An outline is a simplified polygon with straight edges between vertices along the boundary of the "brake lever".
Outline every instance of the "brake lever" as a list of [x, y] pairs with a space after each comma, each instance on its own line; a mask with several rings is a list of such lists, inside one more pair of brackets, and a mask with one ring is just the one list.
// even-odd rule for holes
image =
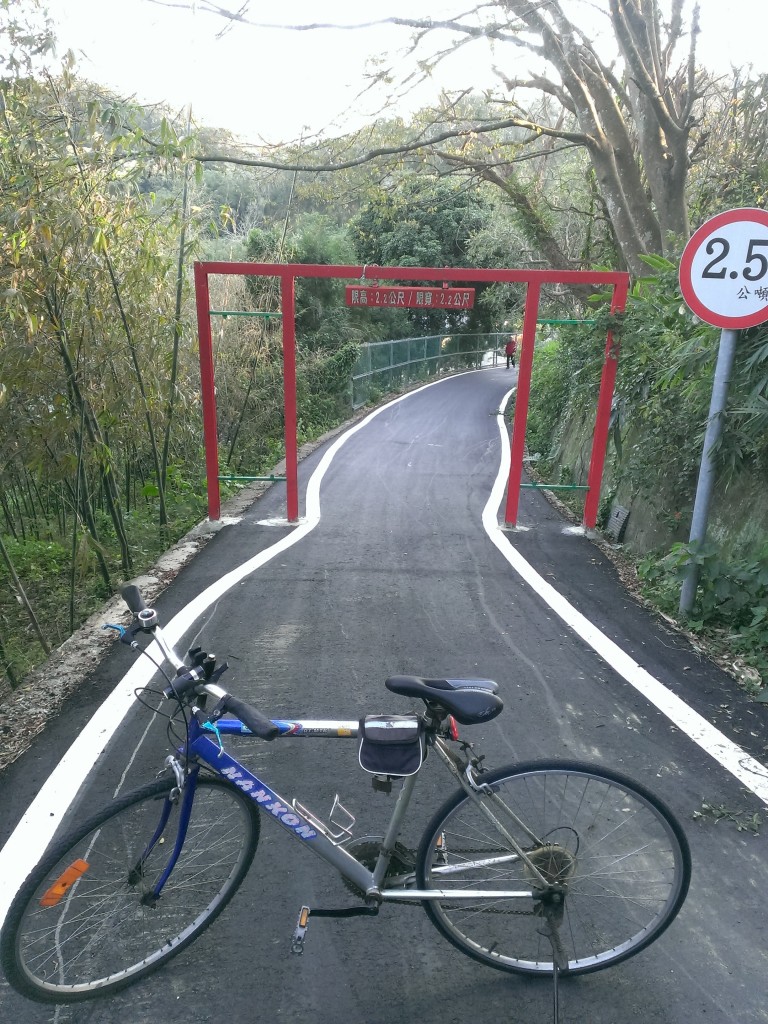
[[119, 640], [134, 650], [140, 649], [138, 644], [135, 639], [136, 633], [140, 631], [141, 627], [133, 627], [129, 629], [119, 625], [111, 624], [103, 624], [101, 630], [115, 630], [119, 635]]
[[219, 749], [219, 756], [224, 753], [224, 748], [222, 738], [216, 721], [221, 717], [221, 710], [216, 715], [216, 709], [210, 714], [208, 714], [200, 708], [195, 708], [193, 712], [195, 718], [203, 731], [214, 733]]

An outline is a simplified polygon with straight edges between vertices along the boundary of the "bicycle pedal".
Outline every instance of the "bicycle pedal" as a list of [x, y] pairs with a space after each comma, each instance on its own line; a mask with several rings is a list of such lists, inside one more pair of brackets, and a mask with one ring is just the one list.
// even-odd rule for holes
[[444, 833], [441, 833], [435, 845], [434, 856], [436, 864], [448, 864], [448, 851], [446, 839]]
[[310, 912], [310, 908], [302, 905], [299, 915], [296, 927], [293, 934], [291, 945], [291, 952], [298, 955], [304, 954], [304, 944], [309, 922]]

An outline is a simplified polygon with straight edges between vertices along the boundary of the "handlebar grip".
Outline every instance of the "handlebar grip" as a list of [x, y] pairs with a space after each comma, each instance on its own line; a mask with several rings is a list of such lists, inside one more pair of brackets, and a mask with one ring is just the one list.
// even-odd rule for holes
[[227, 695], [223, 702], [224, 708], [242, 721], [254, 735], [266, 740], [272, 740], [279, 735], [279, 729], [267, 718], [254, 708], [238, 698]]
[[134, 584], [130, 584], [121, 589], [121, 595], [127, 606], [134, 614], [138, 614], [140, 611], [145, 610], [147, 606], [138, 587]]

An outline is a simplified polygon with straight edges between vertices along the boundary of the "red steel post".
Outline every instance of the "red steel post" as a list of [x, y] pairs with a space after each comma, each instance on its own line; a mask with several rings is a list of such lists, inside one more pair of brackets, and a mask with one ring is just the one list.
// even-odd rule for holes
[[536, 326], [540, 295], [540, 283], [529, 282], [526, 296], [521, 351], [519, 355], [519, 368], [511, 447], [510, 466], [504, 522], [508, 525], [516, 525], [517, 519], [525, 444], [525, 437], [534, 351]]
[[208, 504], [208, 518], [212, 521], [220, 519], [221, 508], [220, 499], [217, 422], [212, 337], [210, 317], [210, 303], [207, 271], [201, 263], [195, 263], [194, 270], [201, 378], [201, 384]]
[[283, 354], [284, 426], [287, 502], [287, 520], [295, 523], [299, 518], [298, 500], [297, 413], [296, 374], [295, 299], [295, 277], [291, 274], [286, 273], [281, 276], [281, 301], [283, 332]]
[[[606, 455], [614, 388], [616, 376], [619, 347], [618, 342], [614, 342], [613, 332], [609, 330], [607, 336], [595, 424], [590, 464], [587, 480], [588, 487], [583, 516], [583, 526], [587, 529], [594, 529], [597, 521], [604, 464]], [[615, 283], [611, 306], [611, 313], [623, 312], [626, 305], [629, 281], [627, 276]]]

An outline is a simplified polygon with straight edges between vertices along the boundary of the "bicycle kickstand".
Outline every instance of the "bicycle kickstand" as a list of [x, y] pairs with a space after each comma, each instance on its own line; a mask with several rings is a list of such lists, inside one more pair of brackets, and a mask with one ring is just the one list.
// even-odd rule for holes
[[553, 983], [553, 1024], [560, 1024], [559, 993], [559, 977], [562, 966], [567, 964], [558, 929], [563, 917], [563, 909], [562, 900], [557, 902], [543, 905], [543, 914], [546, 920], [546, 935], [552, 947], [553, 961], [552, 979]]
[[553, 1020], [554, 1024], [559, 1024], [560, 1020], [559, 1007], [559, 991], [558, 987], [559, 971], [559, 966], [555, 955], [553, 963]]

